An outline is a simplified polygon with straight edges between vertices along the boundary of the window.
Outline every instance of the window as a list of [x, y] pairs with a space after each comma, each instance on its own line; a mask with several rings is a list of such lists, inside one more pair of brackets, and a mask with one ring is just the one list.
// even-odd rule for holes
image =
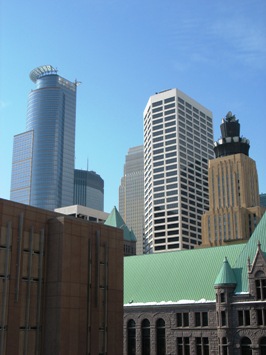
[[266, 279], [264, 273], [260, 271], [261, 272], [257, 272], [255, 277], [256, 277], [255, 281], [256, 291], [256, 296], [258, 300], [265, 300], [266, 298]]
[[185, 327], [189, 326], [189, 313], [187, 312], [183, 312], [185, 313], [177, 313], [177, 327]]
[[241, 340], [241, 355], [252, 355], [251, 342], [249, 338], [247, 337], [243, 337]]
[[141, 324], [141, 329], [142, 347], [142, 355], [150, 355], [150, 323], [148, 319], [144, 319]]
[[250, 311], [248, 310], [239, 310], [238, 313], [238, 322], [239, 326], [245, 326], [250, 325]]
[[266, 354], [266, 337], [262, 337], [259, 343], [260, 354], [262, 355]]
[[197, 337], [196, 340], [196, 354], [199, 355], [209, 355], [209, 342], [207, 337]]
[[157, 355], [165, 355], [166, 351], [165, 340], [165, 321], [161, 318], [157, 320], [156, 325], [156, 331], [157, 349]]
[[228, 355], [228, 349], [227, 338], [225, 337], [222, 338], [221, 347], [221, 355]]
[[189, 337], [178, 337], [177, 340], [177, 354], [180, 355], [190, 355], [190, 350]]
[[226, 326], [227, 325], [226, 312], [225, 311], [221, 311], [221, 326]]
[[266, 323], [266, 310], [264, 309], [257, 309], [257, 324], [260, 325], [264, 325], [265, 327]]
[[127, 326], [127, 334], [128, 342], [127, 346], [128, 350], [127, 354], [130, 355], [135, 355], [136, 353], [136, 325], [134, 320], [129, 320]]
[[196, 328], [198, 326], [208, 326], [208, 312], [195, 312], [195, 324]]

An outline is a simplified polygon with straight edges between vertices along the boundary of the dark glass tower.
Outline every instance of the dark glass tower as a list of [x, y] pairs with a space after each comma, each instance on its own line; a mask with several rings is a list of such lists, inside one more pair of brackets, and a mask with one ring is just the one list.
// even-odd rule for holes
[[83, 170], [75, 169], [74, 174], [74, 205], [79, 205], [88, 207], [100, 211], [104, 211], [104, 181], [100, 175], [96, 174], [96, 172]]
[[75, 147], [76, 96], [77, 82], [71, 82], [59, 76], [56, 69], [49, 65], [35, 68], [30, 74], [30, 78], [36, 85], [36, 89], [31, 91], [29, 95], [27, 115], [26, 132], [15, 136], [14, 141], [12, 168], [11, 191], [11, 200], [28, 204], [38, 207], [51, 210], [60, 207], [73, 204], [74, 167]]
[[231, 112], [229, 111], [226, 116], [222, 121], [220, 128], [222, 137], [216, 142], [215, 141], [214, 150], [216, 158], [240, 153], [244, 154], [248, 156], [250, 147], [249, 140], [245, 138], [240, 138], [240, 126], [239, 122]]

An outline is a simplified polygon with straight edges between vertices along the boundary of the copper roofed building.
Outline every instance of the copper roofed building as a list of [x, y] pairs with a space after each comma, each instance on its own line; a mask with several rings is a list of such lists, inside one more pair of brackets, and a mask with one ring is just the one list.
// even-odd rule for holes
[[172, 354], [234, 354], [250, 354], [255, 355], [266, 354], [266, 215], [265, 213], [248, 242], [244, 243], [182, 251], [141, 256], [133, 256], [124, 260], [124, 354], [130, 355], [137, 354], [155, 354], [159, 355]]

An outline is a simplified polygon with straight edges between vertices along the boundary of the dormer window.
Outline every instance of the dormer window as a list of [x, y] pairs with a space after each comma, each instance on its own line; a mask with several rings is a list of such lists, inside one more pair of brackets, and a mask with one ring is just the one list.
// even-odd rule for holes
[[265, 275], [262, 271], [258, 271], [255, 276], [256, 295], [256, 298], [259, 300], [265, 300], [266, 298], [266, 279]]

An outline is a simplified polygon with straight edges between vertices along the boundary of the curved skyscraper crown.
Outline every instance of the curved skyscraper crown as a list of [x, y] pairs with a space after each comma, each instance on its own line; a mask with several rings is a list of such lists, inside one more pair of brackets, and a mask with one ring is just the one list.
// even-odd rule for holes
[[43, 208], [52, 210], [56, 208], [73, 204], [74, 166], [75, 142], [76, 96], [76, 83], [71, 82], [61, 77], [57, 74], [57, 70], [50, 65], [45, 65], [37, 68], [30, 72], [30, 79], [36, 84], [36, 89], [31, 91], [29, 95], [27, 115], [26, 132], [22, 134], [15, 136], [14, 141], [12, 174], [11, 191], [11, 199], [20, 202]]
[[214, 143], [214, 150], [216, 158], [230, 155], [235, 154], [242, 153], [248, 156], [249, 154], [249, 140], [245, 138], [240, 138], [240, 125], [238, 121], [232, 113], [228, 112], [226, 116], [222, 121], [222, 123], [220, 126], [222, 137], [218, 141]]

